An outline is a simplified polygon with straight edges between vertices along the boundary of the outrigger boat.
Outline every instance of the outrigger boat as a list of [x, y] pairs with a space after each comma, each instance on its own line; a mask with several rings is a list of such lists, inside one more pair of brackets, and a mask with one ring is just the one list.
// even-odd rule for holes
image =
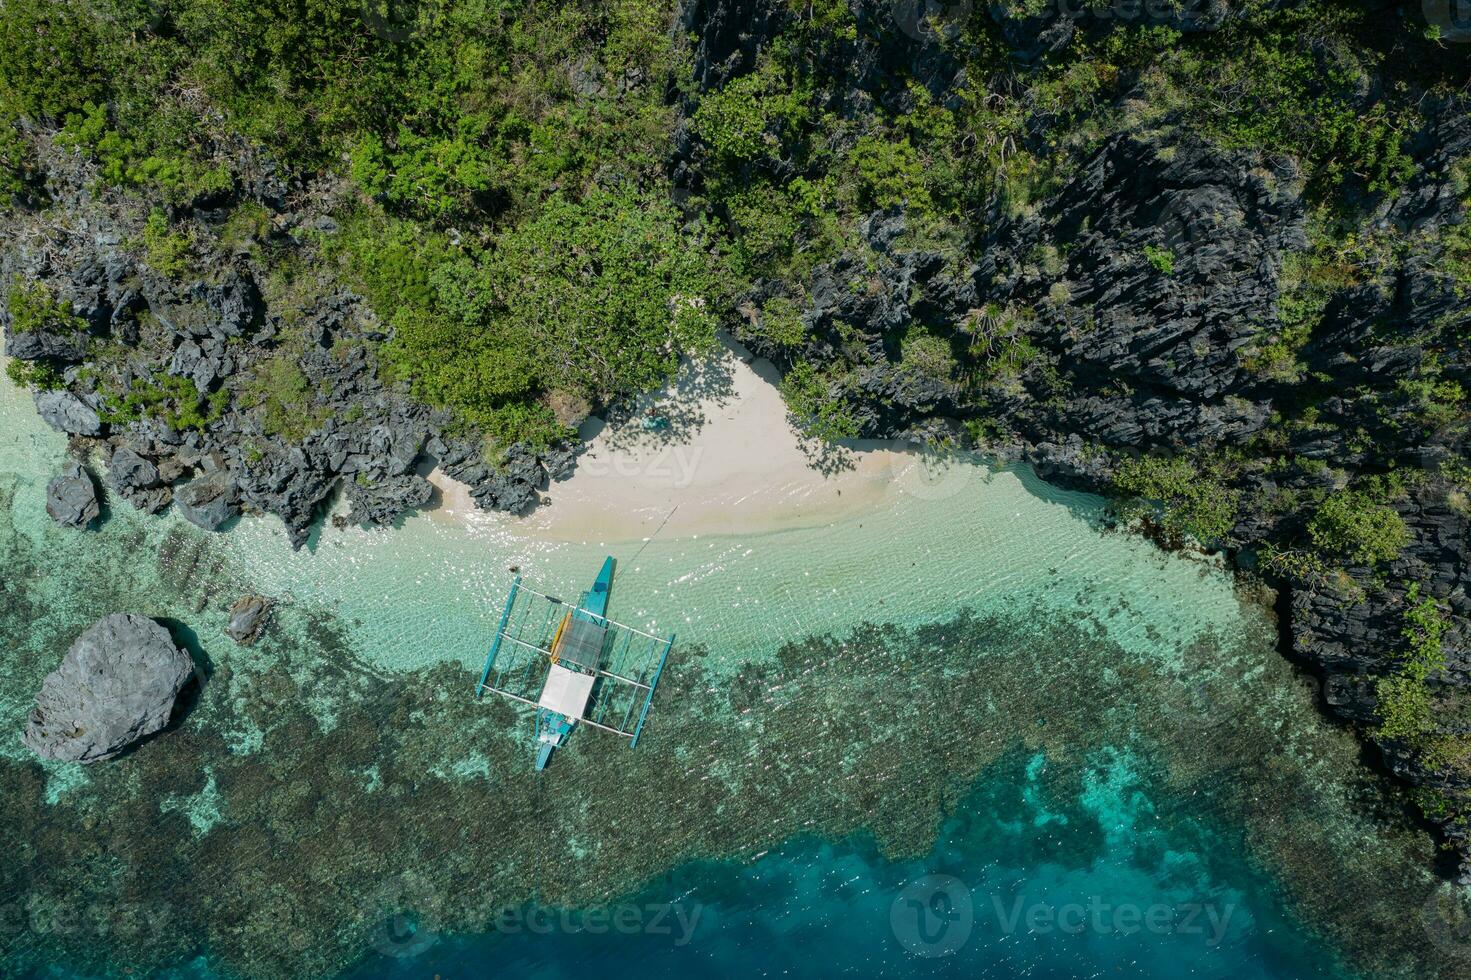
[[[574, 607], [529, 586], [516, 574], [476, 690], [477, 701], [489, 691], [535, 708], [536, 769], [545, 769], [553, 753], [580, 723], [627, 739], [635, 748], [648, 717], [655, 691], [673, 645], [674, 636], [662, 637], [609, 620], [606, 615], [616, 564], [609, 556], [592, 586]], [[542, 665], [547, 668], [538, 693], [533, 697]]]

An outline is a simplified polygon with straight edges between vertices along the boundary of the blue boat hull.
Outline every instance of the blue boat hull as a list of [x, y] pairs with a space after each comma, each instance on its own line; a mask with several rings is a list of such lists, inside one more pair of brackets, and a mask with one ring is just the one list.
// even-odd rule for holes
[[[554, 750], [560, 746], [576, 725], [576, 719], [538, 707], [536, 723], [537, 756], [536, 765], [537, 770], [545, 769]], [[573, 616], [579, 619], [596, 622], [605, 619], [616, 563], [614, 558], [610, 556], [606, 560], [592, 588], [584, 593]]]

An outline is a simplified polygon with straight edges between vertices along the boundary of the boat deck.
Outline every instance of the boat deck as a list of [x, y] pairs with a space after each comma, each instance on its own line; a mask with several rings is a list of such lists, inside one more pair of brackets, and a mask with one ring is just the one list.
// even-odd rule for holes
[[[653, 696], [674, 641], [674, 635], [662, 636], [610, 620], [597, 611], [577, 606], [532, 588], [518, 575], [514, 580], [476, 690], [477, 700], [489, 691], [525, 705], [549, 708], [590, 726], [628, 739], [635, 746], [651, 708]], [[564, 698], [565, 688], [573, 684], [562, 673], [578, 676], [576, 698]], [[543, 696], [551, 696], [559, 707], [542, 704]], [[575, 705], [585, 686], [587, 697], [581, 705]]]

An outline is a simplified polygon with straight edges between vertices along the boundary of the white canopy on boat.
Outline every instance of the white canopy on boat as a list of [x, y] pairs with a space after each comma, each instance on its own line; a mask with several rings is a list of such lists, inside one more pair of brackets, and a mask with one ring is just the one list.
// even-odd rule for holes
[[538, 706], [574, 719], [581, 719], [591, 694], [596, 676], [571, 670], [558, 664], [552, 664], [538, 702]]

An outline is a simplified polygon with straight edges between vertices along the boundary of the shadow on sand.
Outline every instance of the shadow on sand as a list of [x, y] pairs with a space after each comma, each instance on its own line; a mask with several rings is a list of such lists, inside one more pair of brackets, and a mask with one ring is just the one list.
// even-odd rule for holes
[[639, 396], [628, 405], [608, 411], [606, 421], [591, 417], [578, 433], [585, 442], [607, 430], [608, 447], [620, 451], [659, 449], [687, 442], [709, 421], [706, 411], [707, 404], [725, 407], [735, 399], [733, 376], [727, 351], [748, 362], [752, 356], [731, 337], [721, 335], [721, 347], [702, 358], [686, 360], [681, 366], [674, 382], [653, 393]]

